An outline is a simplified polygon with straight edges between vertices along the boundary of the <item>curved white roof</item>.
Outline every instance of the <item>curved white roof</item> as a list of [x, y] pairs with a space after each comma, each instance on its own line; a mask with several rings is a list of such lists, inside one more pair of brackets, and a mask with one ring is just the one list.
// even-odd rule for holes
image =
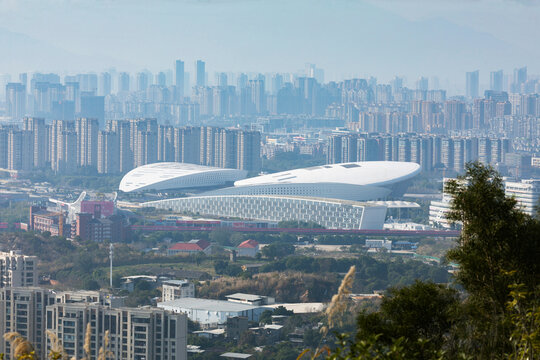
[[242, 170], [218, 168], [186, 163], [166, 162], [143, 165], [136, 168], [127, 173], [122, 179], [119, 186], [119, 190], [126, 192], [149, 190], [160, 190], [217, 186], [236, 181], [246, 177], [248, 171]]
[[335, 183], [365, 186], [369, 185], [382, 186], [406, 180], [415, 176], [421, 171], [420, 165], [415, 163], [409, 162], [375, 161], [361, 162], [345, 163], [325, 165], [280, 172], [237, 181], [235, 183], [235, 187], [274, 184], [304, 184], [327, 183]]

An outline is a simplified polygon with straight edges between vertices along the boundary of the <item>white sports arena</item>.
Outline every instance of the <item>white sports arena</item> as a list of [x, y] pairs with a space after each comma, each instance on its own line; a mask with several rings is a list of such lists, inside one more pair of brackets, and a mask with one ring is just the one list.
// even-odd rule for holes
[[[174, 174], [167, 169], [175, 167], [170, 163], [163, 169], [157, 164], [144, 166], [145, 171], [132, 170], [121, 182], [120, 190], [129, 191], [148, 189], [164, 189], [210, 186], [217, 186], [231, 181], [229, 176], [241, 176], [232, 186], [205, 192], [192, 197], [160, 200], [144, 203], [140, 206], [161, 208], [181, 213], [186, 212], [209, 216], [234, 217], [246, 219], [267, 221], [298, 220], [315, 222], [329, 229], [382, 229], [387, 207], [383, 202], [371, 203], [367, 201], [383, 200], [401, 188], [406, 181], [420, 173], [420, 167], [417, 163], [397, 162], [354, 162], [319, 166], [282, 172], [241, 180], [246, 173], [228, 173], [229, 169], [219, 169], [187, 164], [175, 164], [179, 168]], [[192, 171], [183, 170], [184, 166], [194, 166]], [[129, 175], [133, 172], [138, 176]]]
[[249, 178], [235, 182], [234, 187], [230, 187], [207, 192], [201, 195], [209, 196], [222, 195], [260, 195], [313, 197], [357, 201], [379, 200], [384, 199], [407, 180], [412, 178], [420, 173], [421, 169], [419, 164], [408, 162], [396, 162], [375, 161], [371, 162], [360, 162], [326, 165], [292, 170]]
[[164, 162], [150, 164], [138, 167], [127, 173], [122, 179], [119, 186], [119, 190], [126, 192], [131, 192], [151, 190], [156, 190], [161, 191], [165, 190], [197, 188], [225, 186], [246, 177], [248, 171], [242, 170], [218, 168], [186, 163]]

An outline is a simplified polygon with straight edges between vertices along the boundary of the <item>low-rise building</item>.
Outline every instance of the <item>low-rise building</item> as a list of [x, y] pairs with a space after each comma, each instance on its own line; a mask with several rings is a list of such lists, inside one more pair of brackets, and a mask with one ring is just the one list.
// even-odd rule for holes
[[271, 297], [258, 295], [249, 294], [241, 293], [234, 293], [236, 294], [226, 295], [227, 301], [240, 303], [247, 304], [255, 306], [260, 306], [267, 305], [275, 303], [275, 299]]
[[367, 248], [374, 249], [381, 249], [383, 248], [388, 250], [392, 250], [392, 241], [390, 240], [372, 239], [368, 239], [365, 241], [365, 245]]
[[236, 250], [238, 256], [253, 257], [255, 257], [259, 251], [259, 243], [254, 240], [250, 239], [245, 241], [238, 245]]
[[206, 240], [202, 239], [195, 239], [185, 243], [177, 243], [171, 246], [167, 251], [168, 255], [174, 255], [182, 253], [187, 254], [195, 254], [199, 253], [210, 254], [212, 249], [211, 243]]
[[162, 283], [162, 302], [170, 301], [182, 298], [191, 297], [191, 298], [195, 297], [195, 285], [187, 280], [167, 280]]
[[521, 182], [517, 182], [505, 181], [505, 192], [507, 196], [514, 197], [517, 201], [519, 206], [523, 211], [529, 215], [533, 216], [536, 212], [539, 205], [540, 195], [540, 179], [528, 179], [524, 180], [521, 180]]
[[260, 316], [266, 307], [250, 305], [228, 301], [204, 299], [198, 298], [183, 298], [170, 301], [157, 303], [157, 307], [176, 313], [183, 313], [187, 315], [189, 319], [198, 323], [204, 328], [211, 328], [220, 325], [224, 325], [229, 317], [245, 317], [250, 321], [258, 321]]

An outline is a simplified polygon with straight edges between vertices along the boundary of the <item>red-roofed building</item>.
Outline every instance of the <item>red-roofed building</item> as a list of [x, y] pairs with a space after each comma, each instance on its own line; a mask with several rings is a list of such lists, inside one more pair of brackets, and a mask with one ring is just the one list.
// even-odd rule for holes
[[259, 251], [259, 243], [254, 240], [250, 239], [245, 241], [238, 245], [237, 250], [237, 255], [240, 256], [255, 257], [256, 255]]
[[197, 240], [192, 240], [186, 243], [177, 243], [171, 246], [168, 250], [168, 255], [174, 255], [179, 253], [183, 253], [194, 254], [201, 252], [207, 254], [211, 254], [211, 243], [203, 239]]

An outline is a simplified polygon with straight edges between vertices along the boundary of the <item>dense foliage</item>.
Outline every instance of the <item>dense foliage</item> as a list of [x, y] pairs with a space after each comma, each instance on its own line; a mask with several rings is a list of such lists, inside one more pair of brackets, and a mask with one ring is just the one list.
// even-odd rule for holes
[[390, 290], [384, 300], [379, 311], [371, 313], [361, 313], [358, 317], [356, 338], [346, 334], [340, 335], [337, 348], [329, 352], [328, 359], [540, 359], [540, 222], [520, 211], [514, 199], [506, 197], [502, 180], [494, 170], [477, 163], [467, 164], [466, 175], [448, 184], [446, 191], [453, 196], [452, 209], [449, 218], [462, 224], [463, 231], [455, 248], [449, 252], [448, 258], [458, 263], [460, 267], [456, 275], [457, 282], [464, 290], [460, 299], [454, 290], [428, 283], [417, 282], [409, 287]]

